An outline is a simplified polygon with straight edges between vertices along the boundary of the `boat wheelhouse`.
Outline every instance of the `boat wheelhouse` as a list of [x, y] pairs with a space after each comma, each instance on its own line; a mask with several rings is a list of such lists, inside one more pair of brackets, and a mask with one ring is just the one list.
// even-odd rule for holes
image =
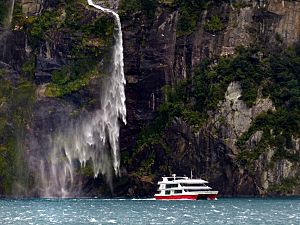
[[183, 177], [177, 177], [176, 174], [173, 174], [172, 177], [162, 177], [162, 181], [157, 182], [159, 186], [158, 191], [154, 196], [156, 200], [197, 200], [202, 199], [215, 200], [218, 193], [218, 191], [213, 191], [211, 187], [207, 186], [208, 182], [202, 179], [193, 179], [191, 174], [191, 178], [185, 176]]

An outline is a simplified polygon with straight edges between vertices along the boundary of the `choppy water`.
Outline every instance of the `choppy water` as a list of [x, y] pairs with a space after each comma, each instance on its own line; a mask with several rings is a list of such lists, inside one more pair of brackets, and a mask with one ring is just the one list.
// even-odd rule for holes
[[300, 224], [300, 199], [290, 199], [286, 198], [280, 199], [228, 199], [213, 201], [166, 201], [144, 200], [121, 200], [81, 199], [44, 199], [22, 200], [0, 200], [0, 224], [15, 224], [19, 225], [32, 224], [38, 225], [61, 224], [65, 225], [76, 224], [80, 225], [87, 224], [192, 224], [293, 224]]

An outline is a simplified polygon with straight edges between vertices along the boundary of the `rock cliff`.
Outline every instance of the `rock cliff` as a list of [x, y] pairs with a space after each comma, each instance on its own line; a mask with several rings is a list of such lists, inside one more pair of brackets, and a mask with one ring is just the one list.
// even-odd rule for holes
[[[205, 71], [212, 70], [220, 65], [220, 58], [229, 59], [236, 57], [240, 46], [248, 47], [259, 46], [263, 49], [246, 59], [264, 64], [264, 57], [296, 44], [300, 36], [300, 3], [296, 1], [208, 1], [202, 6], [192, 1], [168, 1], [162, 0], [122, 1], [98, 1], [119, 10], [122, 21], [126, 83], [127, 126], [123, 124], [120, 135], [121, 161], [121, 177], [114, 178], [114, 194], [124, 196], [151, 196], [155, 190], [157, 180], [163, 175], [174, 173], [187, 176], [192, 168], [194, 175], [208, 179], [213, 187], [219, 190], [222, 195], [230, 196], [243, 195], [294, 194], [300, 193], [298, 178], [300, 171], [298, 158], [300, 145], [299, 132], [294, 132], [289, 144], [285, 143], [284, 149], [289, 153], [279, 154], [276, 145], [265, 144], [266, 129], [254, 129], [257, 120], [263, 115], [279, 111], [273, 96], [264, 94], [264, 82], [258, 83], [251, 104], [244, 91], [246, 78], [221, 81], [224, 88], [212, 107], [205, 107], [194, 96], [184, 103], [185, 111], [164, 119], [159, 138], [149, 138], [144, 142], [141, 137], [160, 117], [163, 105], [171, 101], [168, 89], [181, 93], [178, 89], [186, 82], [184, 95], [197, 89], [195, 77], [200, 65], [207, 60], [211, 61]], [[11, 29], [1, 28], [0, 62], [1, 90], [9, 89], [13, 91], [0, 91], [0, 168], [4, 168], [0, 174], [0, 194], [40, 196], [39, 176], [35, 176], [35, 170], [52, 165], [41, 165], [39, 159], [48, 157], [47, 151], [51, 134], [64, 129], [67, 121], [71, 123], [79, 118], [87, 116], [99, 106], [99, 90], [103, 77], [109, 75], [110, 48], [113, 43], [113, 19], [88, 7], [85, 1], [29, 0], [16, 0]], [[95, 180], [88, 166], [82, 169], [78, 165], [78, 173], [74, 179], [80, 188], [73, 187], [75, 195], [96, 196], [110, 194], [109, 186], [101, 175]], [[13, 171], [6, 167], [16, 161]], [[197, 123], [190, 122], [196, 117]], [[7, 136], [8, 129], [13, 131]], [[261, 76], [260, 80], [268, 80]], [[13, 99], [19, 100], [13, 104]]]
[[[259, 93], [254, 105], [250, 108], [240, 99], [242, 95], [240, 84], [234, 82], [229, 85], [226, 94], [216, 110], [208, 113], [209, 117], [203, 126], [196, 131], [180, 118], [174, 118], [164, 131], [163, 138], [141, 147], [136, 147], [135, 140], [132, 135], [140, 135], [138, 131], [144, 127], [145, 122], [150, 124], [161, 103], [168, 100], [164, 94], [163, 90], [166, 85], [175, 86], [182, 81], [191, 77], [199, 64], [206, 58], [217, 59], [221, 56], [228, 57], [235, 54], [235, 49], [240, 46], [262, 45], [271, 52], [276, 51], [278, 46], [285, 48], [298, 42], [299, 38], [297, 12], [300, 8], [298, 2], [292, 1], [251, 1], [245, 2], [224, 3], [216, 2], [206, 9], [197, 14], [197, 26], [188, 34], [182, 35], [178, 30], [181, 8], [172, 8], [168, 3], [157, 5], [154, 18], [150, 19], [138, 13], [124, 18], [125, 61], [128, 84], [127, 89], [127, 104], [129, 111], [129, 122], [123, 133], [124, 137], [130, 134], [130, 140], [123, 139], [123, 151], [129, 151], [135, 149], [129, 162], [129, 173], [136, 185], [131, 185], [129, 194], [143, 195], [145, 193], [153, 193], [156, 181], [161, 175], [175, 173], [188, 174], [192, 168], [196, 175], [206, 178], [224, 195], [262, 195], [278, 193], [285, 194], [297, 194], [300, 188], [295, 180], [299, 171], [290, 168], [298, 168], [298, 162], [281, 159], [277, 161], [273, 159], [274, 149], [270, 148], [247, 166], [238, 160], [241, 151], [236, 143], [243, 133], [249, 130], [252, 123], [258, 115], [269, 110], [276, 112], [276, 108], [269, 97], [263, 97]], [[214, 15], [218, 15], [225, 26], [219, 31], [210, 31], [204, 28]], [[263, 131], [257, 131], [248, 141], [248, 150], [259, 142]], [[297, 141], [293, 140], [293, 151], [299, 153], [295, 148]], [[138, 190], [141, 184], [145, 185], [145, 191]]]

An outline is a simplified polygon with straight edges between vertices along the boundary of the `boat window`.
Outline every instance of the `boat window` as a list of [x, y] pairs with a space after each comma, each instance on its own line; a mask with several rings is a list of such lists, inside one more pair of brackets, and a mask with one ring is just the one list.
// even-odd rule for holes
[[198, 189], [199, 190], [190, 189], [186, 189], [183, 191], [188, 192], [197, 192], [202, 191], [206, 191], [208, 190], [204, 190]]
[[182, 190], [175, 190], [174, 193], [177, 194], [183, 193], [182, 192]]
[[199, 187], [200, 185], [200, 187], [205, 186], [207, 185], [204, 184], [182, 184], [182, 186], [191, 187], [195, 187], [195, 186]]
[[165, 191], [166, 196], [167, 195], [171, 194], [170, 193], [169, 189], [168, 191]]
[[174, 188], [178, 187], [178, 184], [168, 184], [167, 183], [166, 188]]

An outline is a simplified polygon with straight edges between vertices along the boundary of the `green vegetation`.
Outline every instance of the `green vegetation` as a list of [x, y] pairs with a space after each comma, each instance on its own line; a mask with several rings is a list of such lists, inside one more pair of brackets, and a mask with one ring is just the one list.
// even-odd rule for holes
[[[137, 143], [139, 148], [146, 144], [152, 143], [162, 138], [165, 129], [169, 123], [175, 117], [179, 117], [183, 119], [192, 126], [193, 126], [195, 130], [199, 129], [206, 120], [208, 116], [207, 111], [216, 109], [218, 102], [224, 99], [225, 93], [230, 82], [235, 81], [240, 81], [245, 83], [243, 91], [243, 95], [252, 97], [250, 100], [246, 98], [249, 102], [249, 104], [255, 102], [256, 98], [256, 91], [254, 96], [252, 96], [252, 91], [256, 87], [252, 77], [247, 75], [249, 72], [259, 70], [256, 65], [259, 62], [254, 63], [255, 59], [251, 64], [251, 61], [254, 50], [239, 49], [238, 55], [234, 58], [220, 58], [218, 65], [212, 66], [212, 62], [209, 60], [204, 60], [191, 79], [181, 83], [174, 88], [166, 87], [164, 89], [167, 101], [160, 106], [156, 120], [150, 126], [143, 129]], [[258, 72], [253, 73], [257, 74]]]
[[32, 78], [34, 77], [35, 69], [35, 58], [33, 57], [31, 58], [30, 58], [22, 65], [21, 69], [22, 73], [24, 73], [27, 77]]
[[84, 177], [94, 178], [95, 174], [94, 176], [93, 166], [91, 161], [89, 161], [83, 166], [79, 166], [81, 167], [77, 168], [77, 173], [83, 176]]
[[85, 12], [86, 8], [82, 7], [82, 3], [78, 0], [76, 1], [70, 1], [65, 7], [66, 12], [66, 16], [62, 28], [66, 29], [70, 29], [75, 32], [82, 32], [84, 37], [89, 36], [91, 35], [102, 39], [106, 41], [107, 42], [112, 37], [114, 29], [115, 24], [114, 23], [114, 19], [110, 17], [101, 17], [94, 19], [86, 20]]
[[197, 21], [202, 10], [206, 9], [210, 3], [210, 1], [206, 0], [175, 0], [174, 3], [175, 7], [179, 8], [179, 18], [177, 28], [177, 36], [188, 35], [192, 33], [196, 27], [197, 25]]
[[25, 169], [20, 159], [22, 155], [19, 151], [19, 141], [23, 134], [26, 126], [31, 115], [31, 109], [35, 100], [35, 87], [29, 82], [25, 80], [16, 85], [11, 82], [4, 79], [5, 72], [2, 72], [2, 76], [0, 78], [0, 145], [0, 180], [2, 189], [0, 193], [4, 193], [7, 195], [11, 194], [13, 182], [17, 179], [18, 168], [22, 168], [22, 172], [26, 173]]
[[188, 35], [192, 33], [196, 27], [197, 23], [197, 14], [195, 13], [191, 13], [187, 8], [186, 10], [185, 8], [181, 10], [177, 27], [177, 36]]
[[175, 117], [179, 117], [183, 119], [192, 126], [196, 129], [200, 128], [205, 120], [205, 116], [198, 111], [194, 109], [192, 104], [188, 103], [188, 97], [187, 95], [189, 86], [187, 82], [183, 82], [174, 89], [172, 89], [168, 86], [165, 87], [164, 90], [168, 100], [159, 107], [155, 121], [147, 127], [143, 128], [138, 139], [137, 144], [137, 148], [139, 149], [143, 148], [148, 145], [153, 144], [158, 144], [163, 137], [165, 129], [168, 125]]
[[224, 26], [220, 18], [221, 17], [216, 16], [212, 16], [210, 20], [206, 23], [204, 25], [204, 29], [209, 32], [214, 34], [215, 33], [222, 30], [224, 27]]
[[263, 113], [257, 117], [248, 131], [242, 135], [237, 144], [243, 149], [243, 146], [253, 133], [259, 130], [263, 131], [262, 139], [259, 144], [255, 148], [250, 151], [245, 149], [239, 156], [239, 160], [250, 161], [255, 160], [269, 147], [275, 147], [276, 151], [272, 159], [275, 161], [282, 159], [287, 159], [296, 162], [300, 160], [300, 155], [295, 153], [291, 153], [288, 149], [293, 147], [291, 137], [298, 135], [299, 130], [299, 115], [291, 115], [286, 109], [282, 108], [278, 108], [276, 112], [271, 112]]
[[[12, 21], [13, 27], [16, 26], [21, 27], [25, 25], [27, 21], [25, 20], [27, 20], [25, 16], [22, 11], [22, 7], [21, 3], [15, 2]], [[31, 18], [28, 18], [29, 22], [33, 17]]]
[[52, 83], [49, 84], [46, 89], [45, 95], [49, 97], [61, 97], [63, 96], [79, 90], [88, 85], [89, 81], [94, 77], [102, 76], [98, 68], [98, 63], [91, 59], [83, 59], [81, 60], [74, 61], [74, 63], [70, 65], [62, 66], [61, 70], [57, 70], [53, 71], [52, 76]]
[[141, 2], [137, 0], [121, 0], [119, 9], [121, 13], [122, 14], [129, 13], [127, 14], [132, 14], [139, 11], [140, 9], [141, 11]]
[[232, 5], [235, 9], [240, 10], [241, 8], [245, 8], [246, 7], [251, 6], [251, 3], [247, 2], [249, 1], [241, 0], [237, 0], [233, 2]]
[[282, 35], [276, 32], [275, 35], [275, 40], [280, 43], [284, 42], [283, 41], [283, 39]]
[[154, 152], [152, 152], [147, 155], [147, 156], [141, 163], [140, 171], [138, 171], [138, 175], [144, 176], [143, 175], [145, 174], [150, 175], [154, 174], [152, 172], [152, 168], [155, 162], [155, 156]]
[[17, 87], [13, 89], [12, 93], [11, 94], [11, 108], [13, 111], [12, 117], [13, 115], [13, 122], [18, 126], [14, 126], [21, 128], [25, 126], [29, 117], [31, 116], [31, 106], [34, 104], [35, 100], [35, 87], [31, 82], [27, 81], [23, 81], [22, 83], [19, 83]]
[[93, 35], [101, 38], [107, 42], [107, 44], [109, 43], [109, 39], [112, 37], [114, 29], [114, 21], [112, 18], [106, 17], [101, 17], [97, 19], [91, 24], [89, 24], [85, 27], [83, 27], [83, 32], [88, 35]]
[[123, 16], [128, 15], [132, 15], [132, 14], [137, 12], [141, 12], [151, 19], [154, 17], [156, 9], [158, 5], [158, 0], [122, 0], [120, 3], [120, 8], [119, 6], [120, 14]]
[[[54, 83], [49, 84], [46, 89], [45, 94], [48, 97], [61, 97], [63, 96], [79, 90], [88, 85], [89, 81], [90, 81], [90, 77], [82, 77], [84, 78], [80, 78], [73, 81], [71, 81], [64, 85], [52, 84]], [[91, 75], [93, 75], [92, 73]]]
[[237, 55], [231, 58], [225, 57], [220, 58], [217, 64], [213, 65], [211, 61], [207, 60], [203, 61], [198, 71], [196, 71], [193, 81], [193, 92], [192, 94], [196, 101], [196, 107], [200, 112], [204, 113], [208, 110], [215, 110], [219, 101], [223, 100], [228, 86], [232, 81], [237, 81], [241, 84], [242, 90], [242, 95], [241, 99], [250, 107], [255, 103], [257, 96], [257, 89], [262, 81], [262, 77], [266, 72], [265, 60], [260, 61], [259, 55], [260, 55], [259, 49], [254, 47], [249, 49], [241, 48], [237, 49]]
[[[88, 48], [90, 53], [99, 56], [102, 49], [110, 45], [112, 40], [114, 29], [114, 19], [111, 17], [102, 16], [97, 18], [91, 18], [87, 19], [86, 14], [86, 3], [81, 0], [74, 1], [67, 1], [66, 3], [58, 4], [56, 8], [51, 8], [45, 11], [39, 16], [32, 16], [25, 18], [17, 3], [14, 13], [14, 23], [24, 27], [29, 36], [30, 45], [35, 49], [40, 45], [40, 43], [46, 40], [51, 42], [53, 38], [53, 34], [60, 32], [66, 32], [73, 33], [73, 44], [70, 49], [74, 52], [81, 52]], [[89, 46], [89, 40], [93, 39], [92, 46]], [[79, 55], [82, 57], [83, 54]]]
[[280, 193], [291, 194], [294, 189], [294, 187], [298, 185], [299, 183], [298, 178], [296, 177], [292, 178], [287, 178], [282, 180], [281, 184], [277, 184], [273, 185], [268, 188], [268, 192], [273, 193]]
[[244, 155], [243, 159], [250, 161], [255, 159], [269, 147], [274, 148], [276, 151], [272, 161], [276, 161], [282, 159], [287, 159], [291, 161], [299, 161], [300, 155], [289, 151], [293, 148], [292, 143], [292, 137], [296, 138], [299, 136], [300, 124], [300, 86], [299, 82], [300, 64], [300, 53], [299, 48], [297, 45], [296, 48], [292, 48], [271, 55], [265, 59], [265, 73], [261, 74], [263, 93], [266, 96], [270, 96], [276, 107], [276, 111], [264, 113], [257, 117], [247, 132], [243, 134], [237, 144], [244, 150], [244, 145], [251, 135], [259, 130], [263, 131], [263, 136], [258, 146], [252, 150], [254, 157], [247, 158], [244, 156], [250, 153], [245, 149], [240, 155]]
[[60, 12], [55, 10], [56, 11], [45, 11], [41, 16], [32, 18], [29, 29], [31, 36], [40, 39], [45, 39], [46, 32], [51, 29], [53, 29], [58, 28], [60, 23], [59, 24], [60, 20], [59, 18]]

